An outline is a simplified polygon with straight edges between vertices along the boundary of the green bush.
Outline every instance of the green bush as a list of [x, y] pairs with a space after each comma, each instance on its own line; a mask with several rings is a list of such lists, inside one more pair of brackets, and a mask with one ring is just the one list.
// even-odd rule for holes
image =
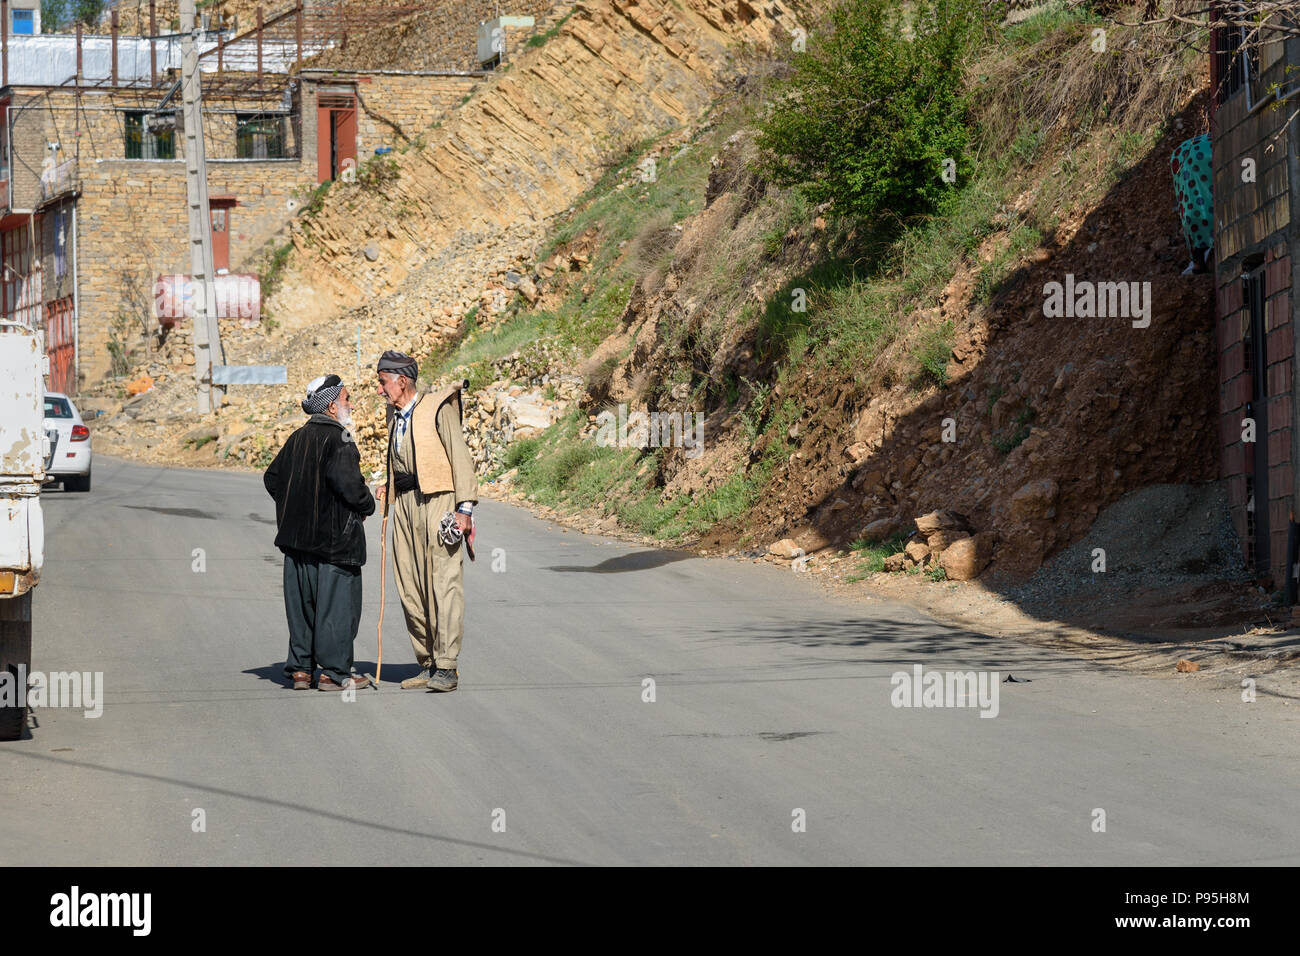
[[845, 579], [849, 583], [853, 583], [875, 573], [883, 572], [885, 558], [902, 550], [907, 540], [907, 534], [896, 534], [886, 539], [875, 541], [860, 539], [850, 546], [850, 550], [856, 553], [859, 560], [855, 571]]
[[381, 189], [386, 186], [397, 181], [400, 177], [400, 169], [396, 160], [387, 155], [376, 155], [361, 164], [357, 172], [356, 182], [363, 188], [374, 189]]
[[951, 185], [942, 178], [945, 159], [956, 161], [956, 185], [965, 181], [963, 158], [969, 146], [968, 99], [962, 83], [962, 64], [983, 15], [976, 0], [923, 0], [906, 8], [892, 0], [842, 0], [830, 13], [832, 32], [815, 34], [806, 52], [794, 54], [792, 75], [780, 84], [772, 113], [761, 125], [757, 141], [763, 152], [762, 170], [779, 185], [799, 186], [811, 203], [833, 200], [839, 214], [869, 216], [886, 213], [904, 221], [932, 210]]
[[528, 438], [514, 442], [507, 448], [504, 458], [504, 466], [506, 470], [520, 466], [535, 459], [540, 449], [541, 441], [536, 438]]
[[952, 321], [946, 320], [924, 334], [914, 354], [915, 359], [920, 367], [919, 376], [922, 384], [933, 384], [943, 387], [948, 383], [947, 366], [952, 356], [952, 349], [954, 338], [954, 325]]

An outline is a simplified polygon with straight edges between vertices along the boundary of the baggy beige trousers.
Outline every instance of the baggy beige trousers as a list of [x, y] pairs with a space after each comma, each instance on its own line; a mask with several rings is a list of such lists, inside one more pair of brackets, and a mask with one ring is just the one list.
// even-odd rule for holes
[[[456, 509], [454, 490], [425, 496], [417, 489], [395, 494], [391, 509], [394, 528], [393, 548], [395, 576], [413, 649], [420, 666], [455, 670], [463, 634], [464, 610], [462, 542], [451, 551], [439, 540], [438, 529], [443, 515]], [[397, 471], [412, 472], [415, 468], [409, 439], [394, 454]]]
[[421, 667], [455, 669], [463, 635], [465, 606], [463, 584], [463, 542], [450, 551], [438, 538], [438, 527], [443, 515], [456, 507], [454, 491], [427, 496], [416, 490], [395, 494], [392, 511], [394, 532], [393, 551], [396, 581], [414, 653]]

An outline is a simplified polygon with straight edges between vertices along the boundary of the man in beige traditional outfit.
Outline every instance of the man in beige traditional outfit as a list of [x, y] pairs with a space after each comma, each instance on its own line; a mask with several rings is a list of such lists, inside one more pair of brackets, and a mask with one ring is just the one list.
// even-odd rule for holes
[[462, 431], [459, 383], [428, 394], [416, 391], [417, 360], [400, 352], [386, 351], [378, 363], [379, 392], [391, 406], [388, 439], [387, 480], [377, 493], [386, 514], [393, 514], [393, 552], [396, 580], [408, 630], [421, 673], [402, 682], [403, 689], [425, 687], [432, 692], [454, 691], [458, 684], [457, 660], [464, 630], [463, 550], [468, 547], [473, 558], [473, 508], [477, 501], [477, 482], [474, 465]]

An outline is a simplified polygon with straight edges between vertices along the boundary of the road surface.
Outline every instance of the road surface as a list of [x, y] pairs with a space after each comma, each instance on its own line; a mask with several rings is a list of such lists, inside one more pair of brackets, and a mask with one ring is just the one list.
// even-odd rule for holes
[[[505, 504], [484, 502], [479, 509], [479, 560], [466, 571], [468, 612], [458, 692], [399, 691], [395, 682], [416, 672], [390, 573], [382, 691], [360, 691], [355, 701], [281, 685], [286, 639], [273, 506], [256, 475], [151, 468], [100, 457], [91, 494], [46, 494], [47, 564], [35, 601], [34, 670], [103, 672], [103, 716], [46, 707], [26, 740], [0, 744], [0, 864], [1168, 864], [1300, 864], [1300, 703], [1263, 695], [1253, 705], [1200, 683], [1131, 675], [1044, 650], [940, 626], [913, 610], [886, 602], [833, 600], [789, 569], [659, 551], [566, 531]], [[893, 676], [931, 670], [1012, 673], [1031, 682], [999, 685], [998, 716], [984, 719], [977, 707], [895, 707]], [[371, 542], [356, 668], [373, 672], [379, 588], [377, 517], [367, 522]]]

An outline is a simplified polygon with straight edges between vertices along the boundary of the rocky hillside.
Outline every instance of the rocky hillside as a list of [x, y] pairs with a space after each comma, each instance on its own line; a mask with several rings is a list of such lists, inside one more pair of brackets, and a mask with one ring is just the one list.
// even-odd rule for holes
[[[1180, 277], [1185, 258], [1167, 160], [1176, 143], [1205, 129], [1205, 69], [1196, 57], [1170, 55], [1181, 41], [1174, 33], [1111, 40], [1118, 52], [1098, 71], [1086, 21], [1069, 21], [1010, 38], [974, 70], [983, 79], [981, 121], [989, 152], [1000, 157], [939, 217], [904, 234], [871, 274], [849, 267], [870, 224], [832, 225], [830, 208], [808, 210], [761, 178], [748, 131], [737, 133], [715, 157], [702, 211], [662, 232], [664, 255], [634, 286], [619, 326], [587, 362], [586, 425], [558, 435], [507, 476], [531, 498], [610, 515], [643, 532], [689, 541], [709, 551], [792, 554], [861, 542], [892, 542], [893, 564], [957, 576], [1023, 576], [1085, 533], [1102, 510], [1136, 488], [1214, 478], [1215, 393], [1212, 285], [1207, 277]], [[597, 414], [620, 406], [659, 414], [704, 415], [704, 453], [648, 446], [623, 459], [577, 450], [597, 435]], [[1068, 278], [1138, 282], [1149, 302], [1149, 324], [1125, 318], [1049, 318], [1043, 292]], [[574, 484], [573, 462], [601, 470], [602, 479]], [[807, 319], [792, 315], [788, 303], [796, 291], [807, 293]], [[835, 336], [816, 338], [818, 322], [834, 326]], [[903, 536], [923, 530], [904, 553]], [[966, 538], [945, 562], [941, 551]]]

